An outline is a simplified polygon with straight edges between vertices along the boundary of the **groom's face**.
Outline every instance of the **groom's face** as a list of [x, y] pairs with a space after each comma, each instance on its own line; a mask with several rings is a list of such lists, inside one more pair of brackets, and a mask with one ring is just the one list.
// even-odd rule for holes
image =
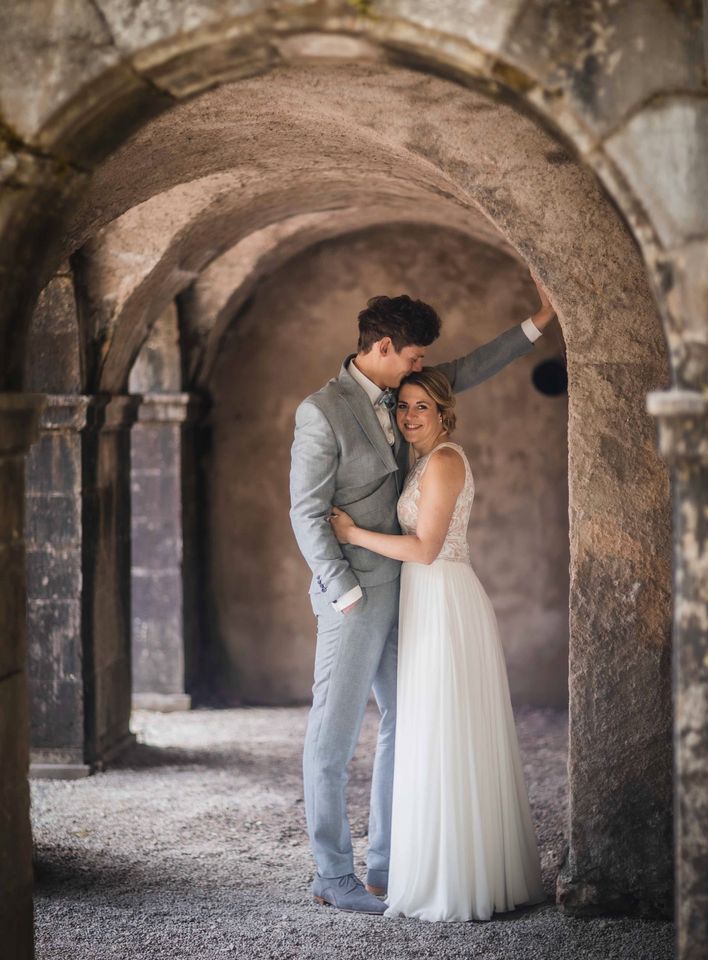
[[381, 375], [385, 386], [394, 389], [399, 387], [402, 379], [412, 373], [422, 370], [426, 347], [415, 345], [404, 346], [398, 353], [391, 342], [387, 337], [386, 341], [382, 341], [381, 358]]

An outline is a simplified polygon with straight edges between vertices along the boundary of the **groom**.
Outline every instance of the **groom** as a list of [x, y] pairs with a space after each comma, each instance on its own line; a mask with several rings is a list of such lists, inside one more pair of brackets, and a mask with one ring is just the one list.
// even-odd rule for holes
[[[426, 347], [439, 337], [441, 322], [433, 307], [405, 296], [373, 298], [359, 315], [358, 352], [345, 360], [338, 376], [302, 402], [297, 411], [291, 470], [291, 522], [300, 549], [313, 574], [309, 595], [318, 624], [312, 705], [305, 738], [304, 781], [307, 824], [317, 870], [312, 889], [316, 901], [345, 910], [381, 914], [387, 908], [379, 898], [387, 889], [395, 734], [397, 637], [400, 562], [337, 541], [326, 519], [333, 505], [345, 509], [358, 525], [388, 534], [399, 534], [396, 505], [408, 465], [408, 451], [395, 422], [396, 391], [405, 376], [422, 368]], [[381, 714], [371, 789], [366, 888], [354, 873], [351, 837], [346, 808], [347, 765], [353, 756], [371, 689]], [[514, 359], [527, 353], [555, 313], [544, 290], [536, 283], [542, 306], [536, 314], [464, 357], [438, 366], [458, 393], [493, 376]]]

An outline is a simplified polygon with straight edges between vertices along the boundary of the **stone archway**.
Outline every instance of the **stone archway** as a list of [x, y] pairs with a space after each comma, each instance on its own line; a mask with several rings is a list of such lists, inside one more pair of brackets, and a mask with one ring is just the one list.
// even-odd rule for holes
[[[573, 798], [582, 827], [564, 888], [566, 905], [583, 911], [599, 901], [618, 909], [641, 908], [643, 894], [626, 887], [633, 856], [656, 873], [646, 910], [666, 899], [668, 887], [667, 832], [668, 812], [667, 563], [665, 474], [655, 455], [643, 406], [645, 393], [666, 377], [660, 328], [632, 241], [593, 180], [554, 141], [514, 110], [440, 80], [386, 65], [349, 70], [349, 104], [336, 105], [336, 157], [328, 159], [323, 138], [301, 136], [284, 155], [282, 131], [237, 139], [236, 171], [219, 170], [186, 185], [173, 183], [193, 161], [197, 175], [202, 129], [213, 130], [217, 116], [232, 130], [259, 128], [257, 117], [298, 89], [297, 105], [285, 111], [301, 131], [328, 110], [342, 79], [342, 67], [279, 68], [262, 78], [219, 89], [173, 111], [169, 118], [155, 121], [111, 158], [96, 176], [101, 190], [127, 203], [124, 170], [137, 174], [143, 197], [142, 171], [160, 170], [159, 192], [105, 226], [99, 237], [82, 247], [84, 285], [89, 289], [86, 331], [92, 331], [102, 357], [94, 381], [103, 389], [122, 390], [128, 364], [156, 313], [181, 292], [182, 319], [193, 354], [186, 362], [203, 379], [231, 317], [229, 313], [263, 272], [294, 248], [341, 231], [398, 218], [414, 202], [419, 220], [449, 224], [525, 257], [542, 273], [558, 307], [569, 353], [573, 587], [571, 605], [574, 644], [571, 665], [577, 709]], [[656, 779], [644, 794], [647, 817], [657, 820], [656, 847], [624, 830], [627, 849], [620, 856], [617, 837], [603, 855], [610, 874], [593, 859], [598, 837], [611, 834], [612, 803], [598, 800], [598, 770], [612, 770], [611, 794], [634, 793], [640, 774], [632, 764], [633, 746], [648, 720], [641, 702], [618, 694], [616, 671], [632, 673], [655, 691], [663, 709], [649, 724]], [[212, 270], [257, 237], [264, 243], [256, 262], [214, 316], [197, 295]], [[628, 738], [626, 748], [612, 738], [598, 748], [605, 727], [593, 703], [598, 702]], [[631, 484], [622, 455], [629, 442], [640, 482]], [[641, 646], [629, 641], [639, 622], [651, 625]], [[227, 164], [229, 143], [226, 155], [207, 153], [208, 170]], [[644, 556], [651, 551], [659, 560], [646, 577]], [[377, 98], [383, 85], [391, 87], [384, 107]], [[190, 132], [176, 150], [177, 130]], [[346, 161], [354, 172], [346, 178], [340, 168]], [[410, 101], [426, 116], [422, 125]], [[293, 164], [291, 183], [280, 186]], [[183, 292], [198, 276], [191, 295]], [[626, 821], [638, 822], [633, 808]], [[101, 194], [88, 197], [96, 207]], [[308, 148], [317, 150], [310, 164]]]
[[[587, 61], [581, 44], [589, 37], [596, 61], [603, 67], [614, 50], [597, 42], [612, 24], [588, 22], [574, 37], [561, 15], [551, 47], [539, 62], [535, 38], [540, 27], [533, 11], [519, 4], [512, 16], [489, 8], [486, 20], [463, 10], [447, 10], [431, 32], [423, 4], [403, 18], [393, 9], [373, 20], [353, 17], [350, 8], [333, 6], [326, 14], [303, 7], [278, 21], [274, 13], [224, 19], [206, 6], [200, 20], [189, 23], [194, 32], [173, 42], [175, 27], [148, 8], [140, 25], [107, 9], [105, 21], [87, 12], [94, 38], [111, 29], [115, 35], [103, 53], [90, 59], [94, 81], [90, 111], [80, 95], [87, 76], [69, 68], [61, 78], [60, 90], [43, 88], [28, 112], [17, 90], [28, 79], [20, 72], [8, 82], [11, 94], [3, 108], [18, 136], [10, 145], [9, 165], [16, 189], [2, 195], [13, 236], [4, 253], [15, 272], [2, 306], [14, 322], [26, 315], [38, 288], [55, 267], [48, 255], [45, 270], [37, 269], [37, 254], [54, 243], [42, 203], [55, 207], [60, 195], [71, 195], [82, 179], [79, 164], [89, 165], [112, 143], [118, 142], [146, 110], [169, 107], [172, 97], [189, 95], [217, 80], [263, 69], [280, 57], [328, 56], [363, 59], [391, 54], [465, 81], [470, 76], [525, 102], [565, 133], [599, 173], [640, 237], [653, 278], [673, 276], [673, 293], [667, 296], [657, 283], [671, 346], [675, 377], [686, 393], [652, 401], [655, 412], [666, 414], [665, 449], [680, 450], [687, 461], [677, 472], [680, 497], [699, 504], [704, 471], [698, 445], [705, 421], [705, 403], [696, 387], [704, 373], [705, 337], [697, 320], [699, 299], [691, 267], [705, 247], [706, 226], [699, 213], [668, 209], [662, 191], [655, 188], [662, 164], [649, 167], [640, 157], [643, 142], [667, 143], [666, 131], [676, 130], [686, 144], [700, 141], [703, 102], [674, 93], [672, 99], [640, 108], [648, 96], [665, 88], [697, 90], [701, 83], [690, 59], [668, 58], [661, 72], [642, 65], [640, 52], [626, 58], [622, 70], [634, 67], [642, 82], [616, 87], [600, 69], [593, 83], [578, 83]], [[683, 515], [682, 533], [696, 546], [690, 563], [678, 552], [683, 588], [692, 599], [700, 597], [699, 561], [704, 547], [691, 510]], [[22, 362], [22, 321], [18, 327], [2, 326], [6, 358], [2, 382], [10, 391], [19, 385]], [[666, 26], [658, 42], [691, 52], [691, 20], [668, 13], [656, 5]], [[691, 603], [678, 605], [678, 639], [698, 651], [705, 635]], [[686, 197], [699, 192], [690, 149], [684, 152]], [[15, 432], [8, 437], [8, 476], [18, 477]], [[628, 40], [628, 20], [617, 15], [614, 44]], [[705, 744], [681, 741], [683, 756], [705, 755]], [[2, 398], [11, 414], [27, 406], [10, 397]], [[146, 53], [138, 36], [148, 25], [152, 47]], [[693, 805], [688, 801], [682, 822], [691, 834]], [[22, 790], [10, 804], [22, 822]], [[687, 898], [689, 917], [701, 899], [695, 891]], [[687, 421], [689, 444], [681, 443], [681, 417]], [[346, 31], [344, 36], [312, 36], [312, 31]], [[561, 56], [564, 44], [579, 58]], [[633, 106], [639, 107], [629, 122], [623, 122]], [[63, 167], [52, 160], [52, 151], [61, 156]], [[46, 236], [36, 242], [38, 228]], [[119, 114], [127, 125], [115, 124]]]

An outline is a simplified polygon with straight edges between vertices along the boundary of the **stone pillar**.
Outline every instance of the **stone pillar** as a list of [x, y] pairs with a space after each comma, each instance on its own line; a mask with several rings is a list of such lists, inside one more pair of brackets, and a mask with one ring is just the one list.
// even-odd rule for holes
[[0, 928], [3, 933], [3, 955], [21, 960], [31, 960], [33, 952], [32, 873], [32, 847], [29, 811], [28, 766], [29, 730], [26, 661], [26, 592], [24, 542], [24, 491], [26, 451], [37, 435], [39, 416], [45, 398], [32, 394], [0, 393], [0, 767], [0, 817], [4, 847], [0, 861]]
[[129, 729], [131, 680], [130, 667], [130, 430], [138, 404], [134, 397], [86, 396], [51, 396], [42, 422], [42, 438], [30, 457], [27, 496], [29, 542], [30, 684], [32, 703], [32, 776], [80, 777], [105, 764], [131, 740]]
[[132, 515], [132, 609], [133, 707], [166, 710], [190, 709], [191, 701], [187, 688], [193, 661], [194, 612], [191, 607], [190, 581], [197, 575], [190, 562], [194, 554], [190, 547], [194, 502], [188, 492], [185, 497], [185, 483], [189, 486], [192, 439], [190, 426], [199, 414], [199, 399], [186, 393], [154, 393], [143, 396], [131, 442], [132, 456], [131, 479]]
[[82, 432], [86, 426], [91, 398], [78, 395], [50, 395], [42, 415], [39, 440], [30, 451], [27, 466], [26, 503], [27, 525], [27, 572], [31, 754], [33, 775], [72, 777], [86, 776], [91, 770], [85, 761], [86, 751], [82, 621], [82, 513], [83, 491], [82, 462]]
[[84, 487], [83, 520], [84, 536], [83, 597], [84, 670], [87, 705], [87, 761], [93, 766], [102, 766], [120, 752], [133, 738], [129, 730], [131, 703], [130, 591], [131, 548], [130, 537], [130, 429], [135, 421], [138, 404], [137, 398], [127, 396], [97, 398], [94, 418], [88, 423], [84, 438]]
[[697, 391], [673, 389], [648, 395], [648, 410], [658, 419], [660, 451], [673, 468], [674, 526], [674, 620], [673, 641], [675, 850], [676, 854], [676, 908], [679, 960], [703, 960], [708, 953], [708, 753], [708, 396]]

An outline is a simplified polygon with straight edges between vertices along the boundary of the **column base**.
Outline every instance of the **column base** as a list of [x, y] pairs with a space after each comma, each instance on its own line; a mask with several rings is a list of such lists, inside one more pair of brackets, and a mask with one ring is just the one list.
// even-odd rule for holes
[[80, 779], [90, 776], [93, 772], [91, 767], [87, 764], [57, 763], [37, 763], [31, 762], [29, 769], [29, 779], [47, 779], [70, 780]]
[[191, 709], [191, 696], [187, 694], [165, 694], [146, 692], [141, 693], [134, 693], [132, 696], [132, 710], [146, 710], [166, 713], [171, 712], [187, 711]]

